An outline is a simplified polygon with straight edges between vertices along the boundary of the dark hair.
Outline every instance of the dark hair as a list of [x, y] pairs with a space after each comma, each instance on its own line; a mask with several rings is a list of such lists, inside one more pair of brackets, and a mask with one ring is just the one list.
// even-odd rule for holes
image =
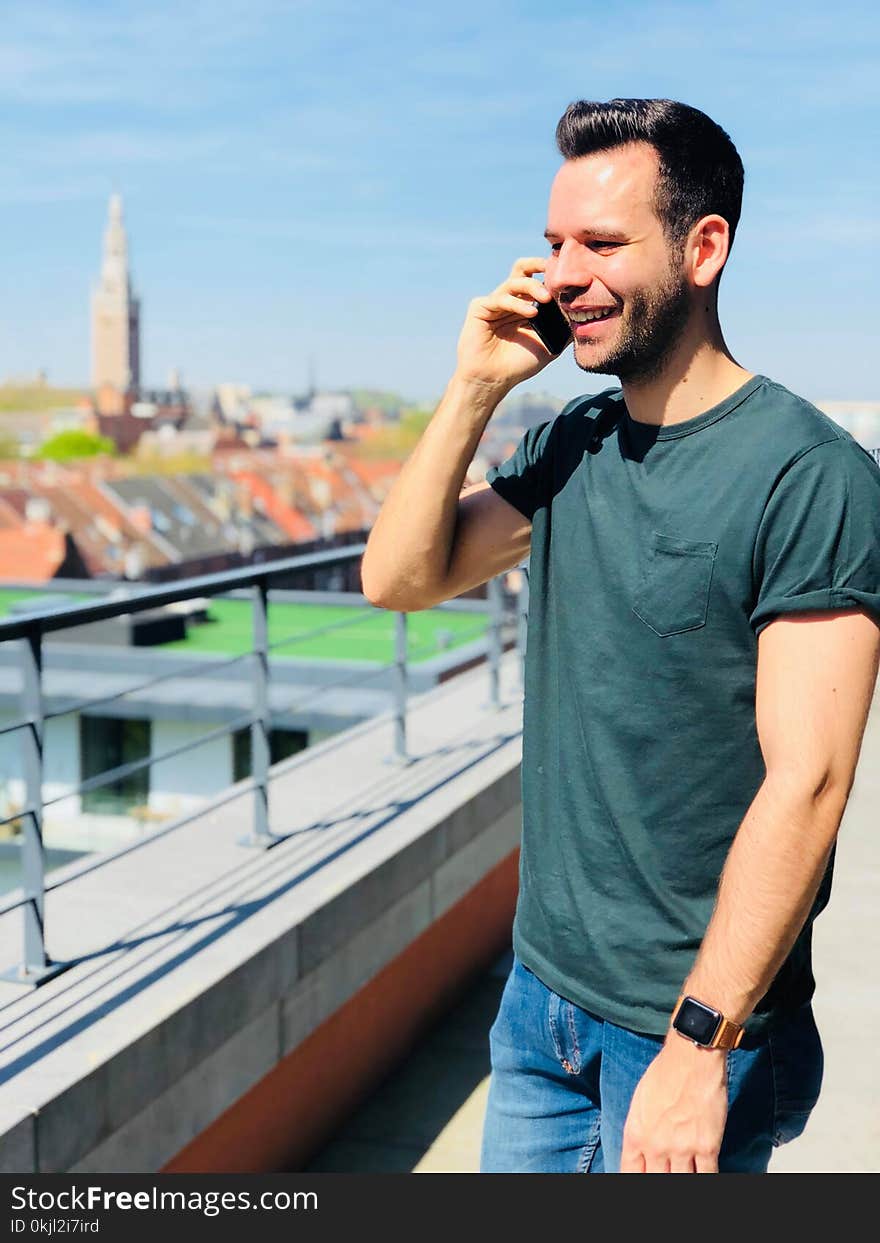
[[615, 99], [605, 102], [581, 100], [570, 104], [557, 124], [556, 143], [565, 159], [574, 159], [634, 142], [648, 143], [658, 152], [659, 168], [653, 207], [670, 241], [681, 247], [691, 227], [705, 214], [718, 214], [728, 222], [731, 246], [741, 213], [744, 172], [742, 161], [728, 134], [700, 110], [679, 102], [665, 99]]

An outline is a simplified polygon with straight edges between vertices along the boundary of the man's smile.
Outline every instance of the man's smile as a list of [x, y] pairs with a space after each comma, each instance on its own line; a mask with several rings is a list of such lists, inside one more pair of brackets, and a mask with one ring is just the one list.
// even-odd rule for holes
[[604, 335], [604, 324], [609, 320], [618, 318], [621, 313], [619, 307], [590, 307], [588, 308], [570, 309], [566, 311], [567, 317], [571, 325], [575, 341], [588, 341]]

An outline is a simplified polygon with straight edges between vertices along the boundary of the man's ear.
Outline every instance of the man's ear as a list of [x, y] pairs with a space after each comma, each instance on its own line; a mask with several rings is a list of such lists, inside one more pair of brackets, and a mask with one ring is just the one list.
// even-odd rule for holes
[[720, 273], [728, 257], [730, 240], [729, 224], [722, 216], [715, 214], [702, 217], [690, 232], [685, 251], [685, 260], [694, 285], [701, 288], [708, 288]]

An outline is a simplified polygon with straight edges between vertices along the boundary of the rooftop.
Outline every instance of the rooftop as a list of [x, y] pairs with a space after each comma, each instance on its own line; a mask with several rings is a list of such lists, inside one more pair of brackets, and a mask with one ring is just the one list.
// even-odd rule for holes
[[[285, 641], [281, 655], [299, 659], [390, 662], [394, 657], [394, 614], [363, 602], [360, 620], [352, 618], [356, 607], [350, 604], [283, 603], [273, 598], [269, 612], [269, 644]], [[252, 608], [249, 601], [214, 597], [208, 606], [208, 622], [189, 626], [186, 639], [156, 645], [155, 651], [238, 655], [252, 650]], [[488, 626], [488, 614], [478, 606], [473, 610], [427, 610], [407, 615], [407, 630], [412, 662], [419, 663], [483, 637]], [[31, 598], [45, 600], [44, 593], [22, 589], [0, 589], [0, 618], [7, 616], [12, 605]], [[71, 592], [65, 594], [65, 603], [96, 598], [93, 594]], [[311, 632], [336, 624], [339, 628], [315, 635]], [[60, 632], [58, 637], [68, 638], [68, 632]]]

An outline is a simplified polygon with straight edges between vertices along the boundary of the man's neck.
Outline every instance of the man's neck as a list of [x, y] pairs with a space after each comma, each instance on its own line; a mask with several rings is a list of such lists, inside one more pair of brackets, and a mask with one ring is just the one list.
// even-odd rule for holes
[[644, 383], [621, 382], [628, 413], [635, 421], [658, 426], [676, 424], [695, 417], [725, 400], [745, 384], [754, 374], [738, 364], [722, 343], [704, 342], [700, 347], [677, 351], [672, 357], [662, 374]]

